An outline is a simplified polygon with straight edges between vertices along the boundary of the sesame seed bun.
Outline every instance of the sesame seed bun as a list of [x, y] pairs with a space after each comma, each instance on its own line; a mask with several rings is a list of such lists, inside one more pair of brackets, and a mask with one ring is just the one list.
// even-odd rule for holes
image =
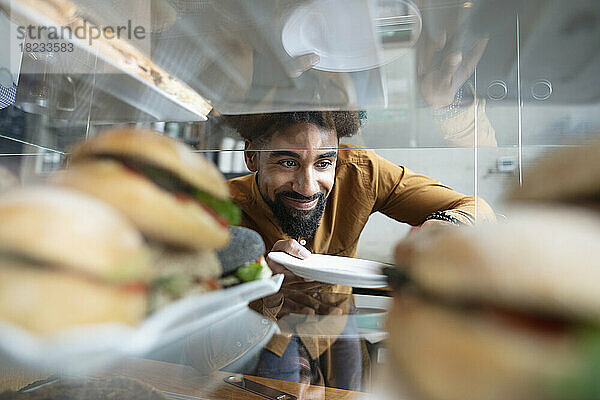
[[88, 140], [81, 142], [72, 149], [71, 161], [75, 163], [83, 159], [101, 155], [125, 156], [142, 160], [171, 172], [195, 188], [202, 190], [219, 199], [226, 199], [231, 194], [223, 176], [215, 165], [198, 153], [194, 153], [190, 147], [169, 137], [150, 130], [138, 129], [117, 129], [103, 132]]

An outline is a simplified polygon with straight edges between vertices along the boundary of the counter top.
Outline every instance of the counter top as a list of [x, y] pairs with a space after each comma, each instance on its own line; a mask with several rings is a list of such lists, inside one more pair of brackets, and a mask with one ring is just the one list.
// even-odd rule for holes
[[[208, 376], [204, 376], [192, 367], [159, 361], [137, 358], [130, 358], [102, 372], [93, 374], [94, 377], [123, 376], [138, 380], [163, 391], [189, 396], [197, 397], [204, 400], [219, 400], [223, 399], [234, 400], [259, 400], [264, 398], [258, 395], [225, 383], [224, 379], [232, 374], [225, 372], [215, 372]], [[246, 376], [248, 379], [296, 396], [299, 399], [307, 398], [341, 400], [346, 399], [367, 399], [369, 394], [332, 388], [288, 382], [251, 376]], [[0, 392], [7, 389], [15, 390], [37, 380], [41, 380], [48, 377], [41, 374], [28, 374], [15, 369], [1, 370], [2, 374], [0, 381]]]
[[[224, 382], [224, 379], [232, 374], [224, 372], [215, 372], [208, 376], [202, 376], [193, 367], [145, 359], [128, 359], [107, 371], [97, 375], [98, 377], [116, 375], [124, 376], [136, 379], [164, 391], [211, 400], [223, 399], [238, 400], [264, 400], [263, 397], [233, 386]], [[251, 376], [245, 376], [249, 379], [293, 395], [299, 399], [304, 398], [324, 398], [336, 400], [341, 399], [368, 399], [368, 394], [338, 389], [307, 385]]]

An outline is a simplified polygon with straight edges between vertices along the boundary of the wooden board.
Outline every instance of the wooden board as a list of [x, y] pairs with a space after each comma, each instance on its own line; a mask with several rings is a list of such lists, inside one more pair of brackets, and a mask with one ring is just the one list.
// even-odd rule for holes
[[[202, 376], [192, 367], [144, 359], [130, 359], [96, 376], [104, 376], [117, 375], [130, 377], [146, 383], [160, 390], [197, 397], [209, 400], [225, 399], [230, 400], [265, 400], [260, 396], [225, 383], [223, 379], [232, 374], [224, 372], [216, 372], [208, 376]], [[288, 382], [250, 376], [246, 376], [247, 378], [287, 393], [294, 395], [299, 399], [305, 398], [338, 400], [347, 399], [369, 399], [368, 394], [318, 386], [304, 385], [292, 382]]]

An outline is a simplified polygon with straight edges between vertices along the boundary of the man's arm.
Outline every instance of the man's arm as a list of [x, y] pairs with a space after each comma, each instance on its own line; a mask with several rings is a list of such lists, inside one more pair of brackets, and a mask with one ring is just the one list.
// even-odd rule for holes
[[376, 171], [377, 197], [375, 202], [374, 211], [378, 211], [394, 219], [415, 226], [420, 225], [433, 213], [437, 211], [444, 211], [462, 222], [470, 224], [476, 221], [495, 221], [495, 216], [493, 210], [483, 199], [461, 194], [433, 179], [416, 173], [406, 168], [398, 166], [380, 156], [376, 156]]

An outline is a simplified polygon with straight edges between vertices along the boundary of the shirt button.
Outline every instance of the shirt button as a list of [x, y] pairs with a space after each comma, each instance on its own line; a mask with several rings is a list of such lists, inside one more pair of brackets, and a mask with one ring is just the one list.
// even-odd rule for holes
[[299, 241], [300, 245], [305, 246], [306, 244], [306, 240], [302, 239]]

